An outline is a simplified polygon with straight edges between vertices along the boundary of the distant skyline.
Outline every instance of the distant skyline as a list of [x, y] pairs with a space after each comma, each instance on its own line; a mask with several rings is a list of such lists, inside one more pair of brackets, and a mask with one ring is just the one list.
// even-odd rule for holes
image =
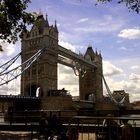
[[[100, 4], [96, 6], [94, 0], [56, 0], [32, 0], [27, 10], [31, 12], [42, 12], [44, 16], [48, 15], [47, 17], [50, 25], [54, 24], [54, 22], [56, 19], [59, 33], [59, 44], [66, 48], [71, 50], [77, 53], [85, 53], [88, 45], [92, 45], [93, 49], [101, 52], [103, 59], [103, 72], [109, 87], [110, 87], [111, 91], [116, 90], [124, 90], [129, 93], [131, 102], [132, 101], [140, 100], [140, 37], [140, 15], [129, 11], [125, 4], [118, 4], [113, 2], [106, 4]], [[73, 70], [65, 66], [59, 65], [59, 88], [65, 88], [70, 91], [71, 95], [79, 95], [78, 86], [78, 77], [75, 76]], [[10, 44], [11, 45], [4, 45], [4, 52], [0, 52], [0, 65], [4, 63], [7, 60], [11, 58], [15, 55], [20, 52], [20, 41], [18, 41], [15, 46]], [[13, 89], [8, 89], [11, 91]], [[2, 90], [1, 86], [0, 90]]]

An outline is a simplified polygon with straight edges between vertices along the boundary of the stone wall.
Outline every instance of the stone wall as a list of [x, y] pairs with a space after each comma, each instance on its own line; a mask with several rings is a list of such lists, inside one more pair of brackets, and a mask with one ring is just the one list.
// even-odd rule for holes
[[43, 98], [41, 100], [41, 109], [44, 110], [68, 110], [75, 109], [73, 107], [72, 98], [68, 96], [64, 97], [66, 96], [49, 96], [51, 97]]

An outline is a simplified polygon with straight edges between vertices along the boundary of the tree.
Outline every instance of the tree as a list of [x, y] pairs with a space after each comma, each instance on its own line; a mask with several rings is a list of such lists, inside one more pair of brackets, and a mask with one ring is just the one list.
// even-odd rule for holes
[[34, 22], [35, 16], [31, 13], [25, 11], [27, 8], [29, 2], [30, 4], [30, 0], [1, 0], [0, 3], [0, 39], [8, 41], [10, 43], [15, 43], [17, 41], [18, 37], [22, 32], [22, 31], [26, 31], [26, 26]]
[[[140, 11], [140, 0], [118, 0], [117, 3], [120, 4], [124, 3], [128, 8], [130, 11], [135, 11], [133, 12], [139, 13]], [[97, 0], [97, 3], [95, 4], [102, 3], [112, 2], [114, 0]]]

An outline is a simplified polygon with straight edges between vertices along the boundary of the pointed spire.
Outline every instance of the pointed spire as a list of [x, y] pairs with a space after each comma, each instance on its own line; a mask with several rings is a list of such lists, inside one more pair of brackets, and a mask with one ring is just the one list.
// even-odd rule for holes
[[95, 58], [95, 54], [92, 48], [92, 45], [88, 45], [88, 47], [85, 54], [85, 58], [86, 56], [90, 56], [91, 60], [94, 60]]
[[95, 51], [96, 55], [98, 55], [98, 52], [96, 47], [96, 53]]
[[37, 21], [36, 19], [34, 26], [35, 24], [39, 31], [39, 34], [42, 34], [43, 32], [45, 27], [47, 27], [48, 29], [49, 25], [48, 20], [44, 18], [44, 16], [42, 12], [40, 11], [38, 14]]
[[55, 19], [55, 27], [57, 27], [57, 21]]
[[48, 27], [49, 27], [48, 17], [47, 13], [46, 13], [45, 26]]
[[58, 32], [57, 23], [56, 19], [55, 22], [55, 26], [54, 27], [56, 32]]
[[88, 48], [92, 48], [92, 46], [89, 42], [88, 47]]
[[102, 59], [101, 51], [100, 49], [99, 54], [99, 55]]
[[46, 15], [46, 21], [48, 17], [48, 16], [47, 12]]
[[43, 19], [43, 13], [40, 11], [42, 10], [40, 10], [37, 15], [37, 20], [42, 19]]

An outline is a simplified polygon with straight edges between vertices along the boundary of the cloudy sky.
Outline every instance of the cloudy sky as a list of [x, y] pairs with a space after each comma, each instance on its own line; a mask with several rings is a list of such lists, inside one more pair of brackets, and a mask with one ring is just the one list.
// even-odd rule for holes
[[[124, 3], [120, 5], [116, 3], [100, 4], [95, 6], [95, 0], [32, 0], [32, 3], [28, 6], [28, 11], [34, 12], [42, 12], [45, 16], [47, 13], [50, 26], [51, 25], [54, 24], [55, 19], [57, 22], [59, 33], [59, 44], [66, 48], [71, 50], [77, 53], [85, 53], [88, 45], [92, 45], [94, 50], [102, 51], [101, 52], [103, 59], [103, 72], [109, 87], [110, 87], [111, 91], [116, 90], [124, 90], [130, 94], [130, 100], [133, 101], [140, 100], [140, 19], [140, 15], [129, 11]], [[73, 71], [69, 68], [61, 65], [59, 65], [59, 89], [64, 87], [70, 91], [72, 95], [78, 95], [78, 77], [75, 76]], [[4, 52], [0, 54], [0, 62], [1, 64], [15, 55], [20, 51], [20, 42], [17, 42], [15, 46], [6, 44], [4, 48]]]

